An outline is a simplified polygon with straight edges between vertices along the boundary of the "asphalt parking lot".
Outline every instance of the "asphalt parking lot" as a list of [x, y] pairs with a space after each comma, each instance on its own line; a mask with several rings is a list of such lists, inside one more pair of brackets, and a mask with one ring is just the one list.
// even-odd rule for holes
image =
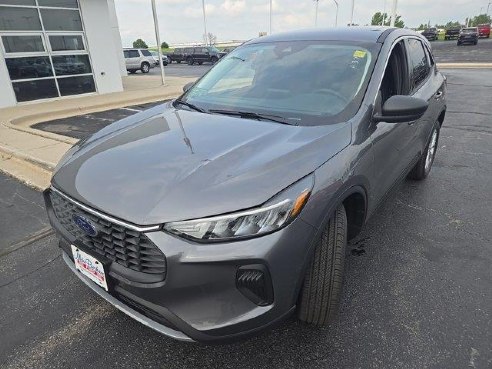
[[431, 42], [434, 55], [438, 63], [446, 63], [453, 62], [451, 63], [468, 62], [491, 62], [492, 58], [492, 39], [479, 39], [478, 44], [474, 45], [467, 44], [457, 47], [456, 40], [442, 41], [435, 41]]
[[443, 368], [492, 368], [492, 228], [489, 223], [492, 205], [492, 133], [490, 104], [492, 92], [492, 70], [445, 70], [449, 82], [448, 113], [442, 130], [436, 159], [430, 177], [422, 183], [404, 181], [380, 208], [348, 250], [346, 262], [346, 275], [339, 322], [331, 327], [315, 329], [292, 320], [249, 340], [218, 346], [210, 346], [177, 342], [162, 336], [134, 321], [101, 299], [78, 280], [63, 263], [53, 234], [43, 232], [47, 226], [40, 194], [7, 177], [0, 175], [0, 330], [0, 368], [75, 368], [79, 367], [160, 368]]

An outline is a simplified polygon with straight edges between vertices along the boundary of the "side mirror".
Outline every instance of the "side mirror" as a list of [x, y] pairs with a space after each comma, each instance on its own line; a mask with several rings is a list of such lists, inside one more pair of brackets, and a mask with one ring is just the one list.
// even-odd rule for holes
[[406, 122], [410, 122], [421, 118], [428, 108], [428, 102], [422, 99], [404, 95], [394, 95], [385, 102], [382, 108], [382, 113], [374, 115], [374, 120], [377, 122], [399, 123]]
[[183, 88], [183, 92], [187, 93], [186, 92], [196, 83], [193, 81], [191, 82], [190, 82], [184, 85]]

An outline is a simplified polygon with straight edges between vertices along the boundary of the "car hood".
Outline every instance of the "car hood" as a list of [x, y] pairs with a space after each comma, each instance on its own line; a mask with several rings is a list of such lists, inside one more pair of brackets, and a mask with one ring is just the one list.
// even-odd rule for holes
[[220, 115], [213, 115], [176, 109], [168, 103], [137, 114], [108, 126], [74, 148], [59, 165], [52, 180], [53, 186], [73, 198], [91, 207], [118, 218], [139, 225], [148, 225], [215, 215], [253, 207], [261, 204], [286, 187], [314, 170], [349, 144], [351, 137], [351, 127], [348, 123], [313, 127], [299, 127]]

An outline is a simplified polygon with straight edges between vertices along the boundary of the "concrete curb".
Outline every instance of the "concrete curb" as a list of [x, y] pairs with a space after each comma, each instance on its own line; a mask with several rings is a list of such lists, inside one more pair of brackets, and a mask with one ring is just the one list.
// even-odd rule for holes
[[95, 104], [88, 107], [83, 107], [62, 109], [55, 111], [27, 115], [20, 118], [15, 118], [2, 124], [8, 128], [65, 143], [72, 145], [80, 140], [69, 137], [49, 132], [47, 132], [31, 128], [32, 125], [52, 120], [65, 118], [80, 115], [93, 113], [120, 108], [132, 105], [144, 104], [177, 97], [176, 93], [164, 94], [144, 97], [125, 99], [114, 102]]
[[54, 170], [55, 166], [53, 164], [32, 156], [28, 154], [8, 148], [0, 144], [0, 153], [16, 158], [34, 165], [44, 170], [51, 172]]
[[438, 68], [445, 69], [479, 69], [486, 68], [484, 69], [492, 68], [492, 63], [482, 62], [484, 63], [461, 62], [463, 63], [437, 63]]

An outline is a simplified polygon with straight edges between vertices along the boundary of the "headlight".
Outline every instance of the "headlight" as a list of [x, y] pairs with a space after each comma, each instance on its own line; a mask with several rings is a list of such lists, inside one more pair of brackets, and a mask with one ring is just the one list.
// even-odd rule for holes
[[164, 224], [163, 229], [168, 232], [187, 238], [202, 242], [213, 241], [233, 240], [261, 235], [273, 232], [280, 229], [291, 222], [300, 212], [306, 203], [310, 195], [314, 182], [314, 175], [309, 175], [285, 189], [259, 208], [218, 216], [185, 221], [173, 222]]

